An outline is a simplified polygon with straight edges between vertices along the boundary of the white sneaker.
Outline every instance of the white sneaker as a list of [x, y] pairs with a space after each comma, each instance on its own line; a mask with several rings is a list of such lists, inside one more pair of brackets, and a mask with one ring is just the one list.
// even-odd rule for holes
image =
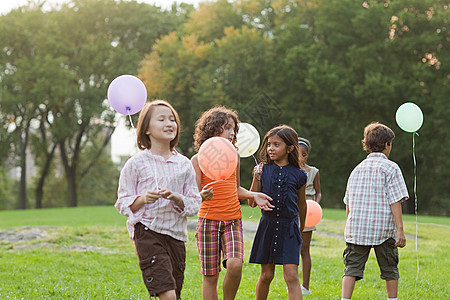
[[312, 294], [310, 293], [312, 292], [308, 289], [307, 289], [301, 285], [301, 289], [303, 297], [304, 296]]

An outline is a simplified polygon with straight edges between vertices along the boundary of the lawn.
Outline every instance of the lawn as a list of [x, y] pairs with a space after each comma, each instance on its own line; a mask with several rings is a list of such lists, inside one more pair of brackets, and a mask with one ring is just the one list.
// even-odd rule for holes
[[[112, 207], [80, 207], [73, 208], [14, 211], [0, 211], [0, 299], [149, 299], [142, 281], [134, 248], [128, 237], [124, 218]], [[418, 252], [415, 246], [416, 225], [414, 216], [405, 216], [405, 229], [408, 239], [406, 248], [400, 250], [400, 264], [399, 299], [446, 299], [450, 293], [448, 268], [450, 260], [450, 218], [418, 216]], [[324, 209], [324, 217], [314, 234], [311, 248], [313, 263], [311, 286], [313, 294], [304, 299], [340, 299], [341, 279], [343, 269], [342, 254], [345, 244], [342, 238], [345, 222], [345, 210]], [[184, 287], [182, 293], [183, 299], [201, 299], [201, 279], [196, 244], [191, 231], [190, 240], [187, 244], [187, 264]], [[386, 299], [384, 282], [380, 281], [375, 256], [371, 254], [363, 280], [357, 283], [353, 299]], [[259, 265], [244, 263], [243, 275], [237, 299], [254, 299], [255, 284], [259, 274]], [[269, 299], [288, 299], [280, 266], [276, 268], [276, 277], [272, 283]], [[243, 205], [244, 220], [258, 222], [260, 212]], [[249, 257], [252, 241], [249, 237], [245, 242], [245, 260]], [[419, 260], [419, 272], [417, 272], [417, 256]]]

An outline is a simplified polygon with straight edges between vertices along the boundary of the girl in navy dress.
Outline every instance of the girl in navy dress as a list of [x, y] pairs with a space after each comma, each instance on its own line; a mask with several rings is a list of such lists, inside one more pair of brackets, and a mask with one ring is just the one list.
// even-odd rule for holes
[[[306, 211], [305, 184], [307, 180], [306, 172], [301, 169], [301, 162], [299, 153], [298, 136], [294, 129], [286, 125], [281, 125], [270, 130], [265, 136], [259, 152], [259, 157], [262, 163], [255, 167], [251, 191], [262, 192], [272, 198], [271, 205], [261, 210], [262, 214], [255, 237], [250, 257], [250, 263], [261, 264], [261, 272], [256, 287], [256, 300], [267, 299], [270, 284], [274, 277], [275, 265], [283, 265], [283, 272], [288, 291], [289, 299], [302, 299], [302, 294], [298, 274], [299, 257], [302, 240], [301, 235], [305, 223]], [[249, 199], [249, 205], [255, 208], [256, 204]]]

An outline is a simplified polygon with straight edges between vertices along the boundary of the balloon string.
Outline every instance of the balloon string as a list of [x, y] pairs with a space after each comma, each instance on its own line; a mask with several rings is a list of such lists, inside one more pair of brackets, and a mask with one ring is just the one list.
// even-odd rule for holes
[[203, 189], [208, 187], [213, 184], [218, 182], [223, 181], [228, 182], [226, 180], [220, 179], [222, 180], [217, 180], [209, 183], [204, 186]]
[[258, 165], [258, 162], [253, 153], [252, 156], [255, 162], [255, 165]]
[[134, 132], [137, 139], [137, 134], [135, 126], [134, 126], [132, 118], [131, 119], [130, 109], [127, 109], [129, 120], [131, 125], [134, 130]]
[[412, 138], [412, 143], [414, 170], [414, 186], [413, 191], [414, 189], [415, 210], [415, 223], [416, 227], [415, 246], [416, 253], [417, 269], [415, 285], [415, 294], [417, 298], [417, 286], [419, 274], [419, 266], [418, 245], [418, 209], [417, 188], [417, 166], [415, 152], [415, 135], [419, 133], [415, 132], [414, 131]]
[[189, 242], [186, 247], [187, 248], [189, 248], [190, 245], [196, 237], [197, 234], [200, 229], [201, 226], [202, 228], [204, 221], [205, 223], [206, 217], [209, 211], [209, 206], [205, 214], [202, 218], [202, 221], [200, 225], [198, 225], [194, 233], [194, 237]]
[[[259, 166], [257, 165], [259, 164], [255, 156], [254, 155], [253, 153], [252, 156], [255, 162], [255, 166]], [[254, 209], [252, 209], [252, 212], [250, 217], [248, 218], [253, 218]]]

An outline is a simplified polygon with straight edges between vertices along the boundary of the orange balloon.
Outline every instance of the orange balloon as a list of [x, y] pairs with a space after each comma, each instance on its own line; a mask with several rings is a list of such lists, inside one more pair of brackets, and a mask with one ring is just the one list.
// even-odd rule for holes
[[199, 150], [198, 157], [199, 167], [204, 174], [211, 179], [216, 180], [224, 180], [231, 176], [237, 167], [238, 157], [236, 149], [228, 139], [220, 137], [212, 137], [203, 142]]
[[319, 223], [322, 217], [322, 210], [320, 204], [312, 200], [307, 200], [307, 213], [305, 221], [305, 226], [308, 227], [312, 227]]

